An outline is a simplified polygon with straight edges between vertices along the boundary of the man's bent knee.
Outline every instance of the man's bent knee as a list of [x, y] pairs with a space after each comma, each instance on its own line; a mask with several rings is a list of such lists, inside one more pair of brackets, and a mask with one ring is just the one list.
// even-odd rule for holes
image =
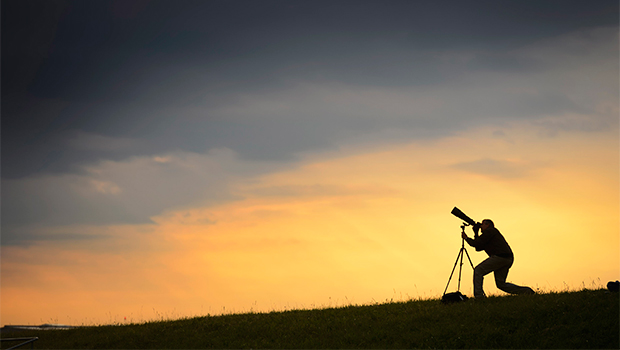
[[490, 271], [486, 271], [488, 270], [484, 268], [479, 265], [474, 268], [474, 275], [482, 277], [490, 273]]

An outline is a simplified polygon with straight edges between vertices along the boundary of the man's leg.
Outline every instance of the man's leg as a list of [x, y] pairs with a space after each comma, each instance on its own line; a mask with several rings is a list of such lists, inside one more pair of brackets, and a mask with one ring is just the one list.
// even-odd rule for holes
[[506, 266], [494, 271], [495, 280], [497, 288], [507, 293], [512, 294], [536, 294], [530, 287], [524, 287], [520, 286], [510, 283], [506, 282], [507, 277], [509, 270], [513, 263], [513, 259], [508, 259], [497, 257], [500, 259], [504, 259], [510, 261]]
[[509, 267], [512, 263], [511, 259], [507, 259], [495, 256], [491, 256], [485, 260], [475, 267], [474, 272], [474, 294], [475, 298], [482, 298], [486, 296], [483, 290], [483, 284], [484, 276], [491, 272], [506, 268], [506, 276]]

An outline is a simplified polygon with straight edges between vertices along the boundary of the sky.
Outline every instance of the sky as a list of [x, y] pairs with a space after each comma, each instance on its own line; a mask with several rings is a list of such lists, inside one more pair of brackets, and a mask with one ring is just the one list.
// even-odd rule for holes
[[[492, 219], [516, 254], [507, 280], [542, 292], [604, 287], [608, 281], [620, 279], [619, 10], [618, 1], [314, 1], [2, 0], [2, 52], [0, 325], [56, 323], [78, 325], [121, 323], [243, 312], [265, 312], [435, 298], [458, 288], [456, 276], [447, 284], [461, 246], [461, 221], [449, 213], [455, 205], [476, 221]], [[465, 262], [460, 290], [472, 295], [471, 267]], [[489, 295], [502, 295], [488, 275], [484, 287]], [[486, 258], [485, 253], [467, 249], [474, 266]]]

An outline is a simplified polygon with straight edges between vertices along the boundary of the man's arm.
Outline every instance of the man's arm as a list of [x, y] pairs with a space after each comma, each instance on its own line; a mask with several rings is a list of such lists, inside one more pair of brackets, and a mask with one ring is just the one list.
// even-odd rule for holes
[[476, 242], [479, 237], [474, 238], [476, 239], [469, 238], [464, 232], [462, 235], [465, 240], [468, 244], [476, 249], [476, 251], [480, 251], [484, 249], [478, 247]]
[[[462, 237], [470, 246], [475, 247], [475, 239], [469, 238], [465, 232], [463, 232], [462, 235]], [[476, 239], [478, 238], [477, 236]]]
[[476, 250], [476, 251], [480, 251], [484, 250], [484, 249], [490, 240], [492, 239], [496, 232], [495, 230], [489, 230], [485, 232], [483, 232], [480, 236], [473, 238], [475, 239], [470, 238], [464, 233], [463, 232], [462, 237], [466, 240], [469, 245], [477, 249]]

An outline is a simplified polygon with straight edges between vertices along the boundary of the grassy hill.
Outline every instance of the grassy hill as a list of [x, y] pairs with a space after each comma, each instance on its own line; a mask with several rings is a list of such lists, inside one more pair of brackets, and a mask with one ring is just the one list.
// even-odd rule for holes
[[[490, 297], [484, 300], [473, 300], [445, 306], [438, 300], [423, 300], [364, 306], [353, 306], [316, 310], [307, 310], [200, 317], [196, 318], [128, 325], [85, 327], [70, 330], [10, 332], [2, 334], [2, 338], [36, 336], [40, 339], [34, 343], [34, 348], [86, 349], [91, 348], [176, 348], [423, 348], [620, 348], [619, 321], [620, 317], [619, 294], [599, 290], [521, 296]], [[3, 349], [11, 345], [3, 342]]]

